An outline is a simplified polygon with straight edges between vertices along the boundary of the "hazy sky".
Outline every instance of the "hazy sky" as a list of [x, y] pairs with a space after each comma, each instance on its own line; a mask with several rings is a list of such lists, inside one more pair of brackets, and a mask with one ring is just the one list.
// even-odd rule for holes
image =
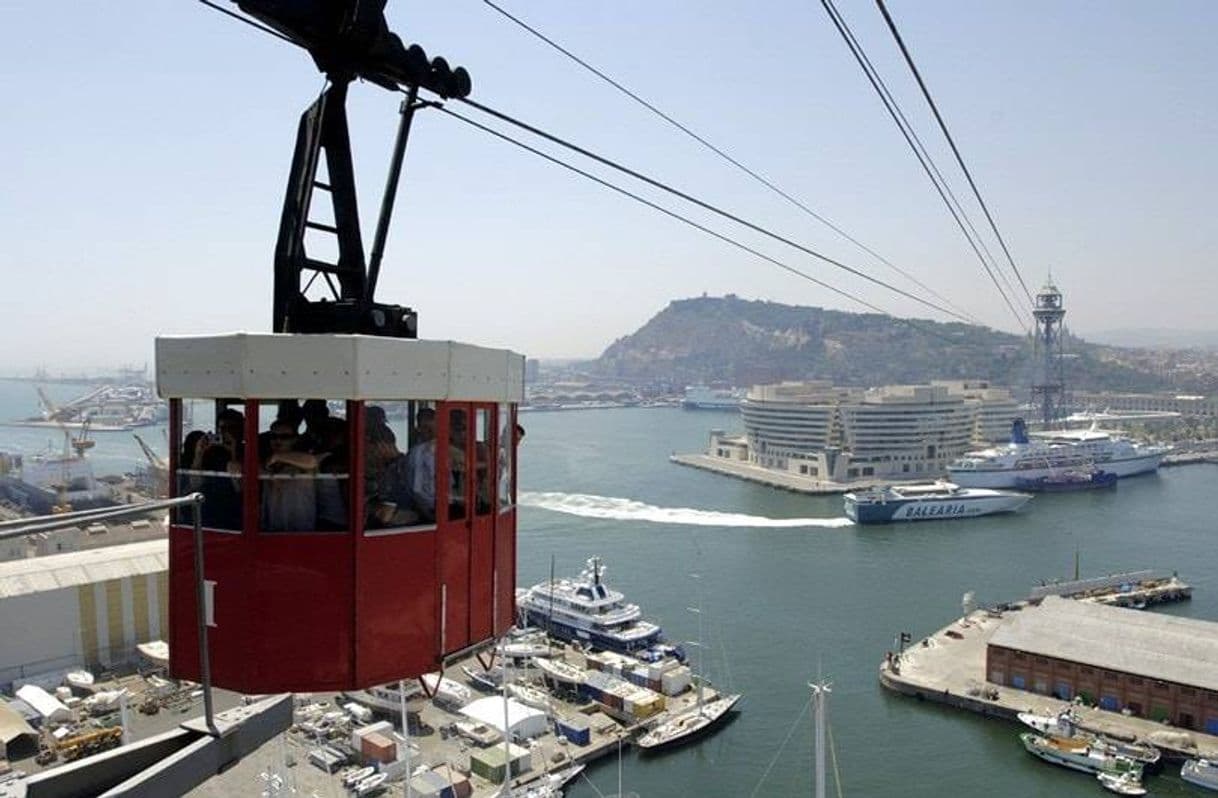
[[[53, 370], [145, 360], [154, 334], [268, 329], [273, 247], [298, 116], [324, 84], [304, 53], [188, 0], [70, 4], [6, 0], [0, 4], [0, 150], [6, 155], [0, 191], [0, 267], [7, 279], [0, 303], [7, 345], [0, 371], [45, 364]], [[1135, 326], [1214, 328], [1218, 226], [1213, 221], [1218, 173], [1218, 2], [890, 0], [890, 5], [1029, 282], [1039, 286], [1049, 267], [1067, 296], [1068, 321], [1076, 332]], [[431, 111], [416, 118], [378, 298], [417, 307], [423, 335], [509, 347], [534, 356], [593, 356], [675, 299], [705, 292], [848, 309], [847, 301]], [[988, 324], [1012, 331], [1015, 324], [816, 1], [593, 2], [502, 0], [503, 4], [763, 173]], [[477, 98], [672, 182], [890, 281], [900, 278], [495, 14], [479, 0], [390, 1], [390, 24], [405, 38], [470, 69]], [[369, 243], [397, 117], [398, 96], [367, 85], [354, 87], [349, 105], [366, 238]], [[945, 169], [950, 159], [871, 1], [839, 4]], [[772, 243], [715, 222], [718, 227], [896, 314], [930, 316], [917, 305]]]

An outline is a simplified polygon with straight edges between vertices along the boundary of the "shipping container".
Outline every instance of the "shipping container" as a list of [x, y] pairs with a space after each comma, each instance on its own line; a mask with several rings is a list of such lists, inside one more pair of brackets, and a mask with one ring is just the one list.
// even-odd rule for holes
[[590, 723], [585, 716], [578, 715], [568, 719], [558, 718], [555, 723], [557, 734], [563, 736], [572, 743], [581, 746], [589, 745], [591, 736]]
[[680, 694], [689, 688], [692, 682], [692, 675], [690, 669], [686, 666], [682, 666], [670, 670], [663, 675], [661, 682], [661, 692], [669, 696], [674, 696]]
[[359, 727], [352, 732], [351, 739], [351, 747], [356, 751], [361, 751], [361, 739], [368, 734], [375, 733], [380, 733], [386, 736], [392, 735], [394, 726], [389, 721], [379, 721], [379, 722]]
[[397, 746], [394, 740], [378, 732], [373, 732], [363, 736], [360, 741], [361, 745], [360, 752], [365, 762], [379, 762], [383, 763], [392, 761], [397, 758]]

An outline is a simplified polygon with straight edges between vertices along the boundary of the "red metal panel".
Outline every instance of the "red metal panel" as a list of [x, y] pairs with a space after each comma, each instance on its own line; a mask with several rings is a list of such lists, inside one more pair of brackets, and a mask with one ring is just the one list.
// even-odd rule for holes
[[245, 654], [251, 673], [252, 692], [306, 692], [350, 688], [353, 674], [352, 650], [354, 591], [350, 533], [263, 533], [255, 536], [249, 593], [251, 602], [246, 622], [252, 629]]
[[496, 612], [494, 634], [498, 636], [504, 634], [515, 621], [516, 537], [516, 511], [514, 507], [497, 514], [495, 524], [495, 541], [494, 545], [495, 561]]
[[372, 537], [361, 537], [358, 542], [356, 604], [358, 623], [355, 640], [357, 652], [355, 681], [360, 687], [414, 677], [436, 670], [439, 664], [439, 590], [435, 572], [437, 532], [433, 529]]
[[[216, 582], [213, 599], [215, 625], [208, 629], [212, 681], [214, 685], [244, 692], [271, 692], [250, 689], [249, 677], [251, 672], [247, 639], [251, 631], [249, 597], [246, 581], [247, 567], [243, 535], [204, 531], [204, 577]], [[169, 623], [170, 672], [176, 679], [201, 680], [199, 658], [193, 534], [193, 527], [176, 525], [170, 530]]]

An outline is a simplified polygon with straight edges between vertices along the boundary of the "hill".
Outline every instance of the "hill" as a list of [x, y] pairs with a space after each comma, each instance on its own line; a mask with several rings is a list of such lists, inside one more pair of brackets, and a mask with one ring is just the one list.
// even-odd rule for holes
[[[919, 382], [935, 379], [979, 378], [1014, 387], [1029, 385], [1033, 372], [1033, 348], [1030, 339], [974, 325], [898, 319], [879, 314], [852, 313], [727, 296], [674, 300], [636, 332], [615, 340], [590, 367], [595, 374], [636, 382], [662, 382], [680, 385], [713, 380], [746, 385], [790, 379], [827, 379], [843, 385], [871, 385]], [[1152, 370], [1128, 364], [1120, 350], [1068, 338], [1067, 381], [1072, 389], [1141, 391], [1177, 387]]]

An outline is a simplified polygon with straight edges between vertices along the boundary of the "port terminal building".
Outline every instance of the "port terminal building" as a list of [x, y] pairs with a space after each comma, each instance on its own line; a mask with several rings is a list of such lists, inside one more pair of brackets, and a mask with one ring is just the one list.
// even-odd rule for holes
[[882, 480], [916, 480], [942, 475], [951, 461], [971, 449], [1009, 438], [1012, 421], [1020, 411], [1010, 391], [982, 381], [936, 381], [926, 384], [888, 386], [866, 389], [835, 386], [827, 381], [802, 381], [753, 386], [740, 406], [745, 434], [731, 437], [718, 430], [712, 431], [707, 455], [822, 482], [846, 484]]
[[0, 562], [0, 687], [75, 668], [106, 669], [136, 661], [138, 644], [166, 637], [168, 629], [168, 542], [161, 539]]
[[1047, 596], [1041, 602], [1007, 614], [989, 640], [986, 652], [986, 678], [990, 683], [1066, 700], [1080, 699], [1100, 708], [1173, 724], [1177, 728], [1218, 733], [1218, 623]]

